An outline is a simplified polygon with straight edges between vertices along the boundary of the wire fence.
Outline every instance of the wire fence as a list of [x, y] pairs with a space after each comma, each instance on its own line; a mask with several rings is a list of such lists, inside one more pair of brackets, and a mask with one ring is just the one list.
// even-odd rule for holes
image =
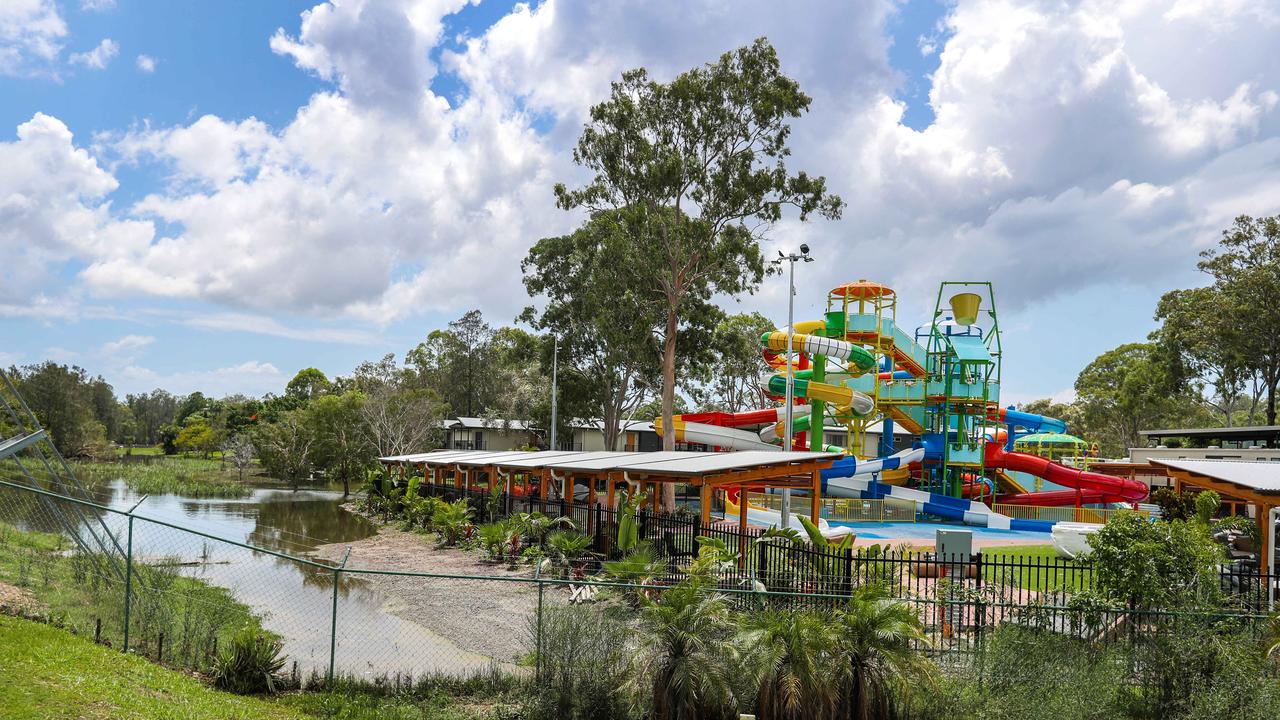
[[[408, 678], [434, 674], [468, 676], [492, 670], [528, 675], [537, 672], [544, 619], [552, 609], [577, 602], [632, 601], [640, 594], [656, 597], [684, 577], [682, 568], [697, 548], [695, 536], [717, 537], [746, 550], [738, 566], [719, 576], [715, 588], [740, 610], [770, 607], [828, 612], [841, 608], [858, 588], [874, 584], [917, 610], [928, 637], [919, 647], [947, 665], [974, 664], [991, 632], [1005, 623], [1034, 627], [1105, 643], [1157, 637], [1193, 620], [1175, 613], [1070, 607], [1063, 598], [1095, 581], [1088, 563], [982, 554], [969, 558], [937, 558], [920, 554], [814, 550], [673, 513], [639, 513], [641, 535], [663, 551], [664, 569], [638, 584], [611, 581], [595, 567], [505, 571], [494, 565], [487, 575], [387, 570], [392, 558], [375, 553], [291, 555], [145, 515], [145, 503], [125, 511], [0, 479], [0, 584], [17, 590], [0, 598], [10, 612], [37, 614], [105, 643], [174, 667], [202, 669], [243, 630], [280, 637], [295, 677], [330, 678], [337, 674], [373, 679]], [[550, 507], [538, 499], [460, 491], [454, 491], [483, 504], [483, 519], [534, 511], [564, 512], [591, 536], [599, 558], [617, 557], [617, 512], [604, 507]], [[1236, 601], [1213, 616], [1216, 622], [1234, 623], [1259, 636], [1265, 631], [1272, 579], [1253, 572], [1223, 575]], [[123, 549], [120, 559], [82, 543], [66, 528], [69, 517], [84, 518], [85, 526], [108, 531]]]

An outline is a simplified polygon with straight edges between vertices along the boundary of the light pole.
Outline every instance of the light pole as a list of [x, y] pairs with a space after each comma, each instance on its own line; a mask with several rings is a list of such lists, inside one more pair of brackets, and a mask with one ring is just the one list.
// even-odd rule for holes
[[551, 392], [551, 418], [550, 441], [550, 450], [557, 451], [557, 410], [558, 394], [557, 390], [558, 360], [558, 334], [553, 334], [553, 370]]
[[[780, 265], [784, 262], [789, 263], [789, 281], [787, 335], [787, 351], [784, 357], [786, 364], [785, 402], [784, 413], [784, 451], [791, 452], [793, 447], [794, 367], [792, 358], [794, 337], [794, 297], [795, 293], [794, 276], [796, 261], [811, 262], [815, 261], [809, 254], [808, 244], [800, 244], [800, 254], [788, 254], [778, 251], [778, 258], [772, 261], [774, 265]], [[790, 527], [790, 511], [791, 489], [783, 489], [781, 507], [781, 520], [783, 528]]]

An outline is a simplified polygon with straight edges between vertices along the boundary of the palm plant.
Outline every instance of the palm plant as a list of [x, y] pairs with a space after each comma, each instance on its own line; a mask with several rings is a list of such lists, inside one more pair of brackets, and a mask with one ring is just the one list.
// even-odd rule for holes
[[411, 500], [406, 500], [405, 517], [406, 522], [410, 528], [418, 527], [429, 530], [432, 528], [435, 515], [440, 506], [446, 504], [441, 498], [431, 496], [417, 497]]
[[920, 618], [912, 608], [904, 603], [890, 599], [883, 588], [872, 585], [859, 588], [842, 611], [838, 613], [834, 629], [840, 661], [838, 677], [841, 688], [840, 716], [860, 720], [900, 717], [900, 701], [907, 696], [913, 686], [934, 684], [933, 664], [915, 647], [927, 641]]
[[471, 524], [473, 511], [465, 499], [461, 499], [450, 503], [442, 503], [435, 510], [432, 521], [440, 535], [442, 543], [447, 546], [455, 545], [468, 534], [468, 528]]
[[731, 640], [729, 613], [724, 600], [715, 594], [704, 593], [691, 586], [681, 586], [668, 591], [659, 603], [648, 602], [640, 616], [639, 641], [631, 683], [638, 694], [647, 695], [651, 705], [651, 717], [655, 720], [699, 720], [737, 717], [737, 652]]
[[518, 513], [512, 516], [510, 520], [514, 528], [518, 529], [527, 540], [528, 544], [537, 545], [542, 545], [547, 538], [549, 533], [558, 528], [573, 530], [575, 526], [571, 518], [563, 517], [551, 518], [540, 512], [535, 511], [527, 513]]
[[486, 556], [492, 559], [500, 559], [504, 551], [508, 529], [507, 525], [501, 522], [484, 524], [479, 527], [477, 532], [481, 547]]
[[1280, 614], [1275, 614], [1270, 618], [1267, 629], [1265, 642], [1267, 646], [1266, 656], [1269, 658], [1280, 656]]
[[742, 624], [738, 641], [748, 656], [747, 666], [751, 668], [757, 688], [758, 717], [762, 720], [798, 720], [803, 717], [821, 720], [834, 717], [840, 699], [839, 672], [841, 658], [829, 614], [780, 610], [768, 610], [750, 615]]
[[603, 563], [603, 569], [606, 575], [620, 582], [633, 586], [626, 594], [632, 605], [639, 605], [641, 593], [647, 593], [646, 587], [655, 584], [665, 571], [666, 566], [655, 554], [650, 546], [644, 544], [621, 559]]

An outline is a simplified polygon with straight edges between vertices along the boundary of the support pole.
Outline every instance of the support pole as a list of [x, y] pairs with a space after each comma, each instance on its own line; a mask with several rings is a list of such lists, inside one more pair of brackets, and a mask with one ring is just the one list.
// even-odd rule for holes
[[710, 519], [712, 496], [712, 487], [704, 480], [700, 488], [700, 505], [701, 523], [704, 528], [710, 524]]
[[812, 471], [811, 480], [812, 480], [810, 498], [811, 496], [811, 511], [810, 520], [815, 526], [819, 525], [820, 512], [821, 506], [821, 471], [816, 469]]
[[747, 548], [746, 536], [747, 526], [748, 502], [747, 494], [745, 485], [739, 485], [739, 491], [738, 495], [739, 505], [739, 522], [738, 526], [739, 534], [739, 563], [740, 567], [745, 567], [745, 563]]
[[127, 654], [129, 650], [129, 642], [131, 617], [133, 564], [132, 560], [133, 550], [134, 511], [149, 497], [145, 494], [127, 511], [127, 528], [128, 536], [127, 541], [126, 560], [124, 612], [124, 622], [122, 651]]
[[338, 603], [338, 594], [340, 583], [340, 575], [348, 560], [350, 553], [350, 546], [348, 546], [340, 565], [334, 568], [333, 577], [333, 586], [331, 616], [331, 637], [330, 654], [327, 678], [327, 685], [332, 686], [334, 677], [336, 654], [336, 623]]

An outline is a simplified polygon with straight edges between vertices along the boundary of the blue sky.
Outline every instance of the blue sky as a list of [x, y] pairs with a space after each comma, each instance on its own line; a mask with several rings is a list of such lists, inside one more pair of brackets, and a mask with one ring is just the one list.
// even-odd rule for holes
[[[0, 363], [64, 360], [105, 375], [123, 393], [161, 387], [217, 393], [278, 391], [297, 368], [316, 365], [332, 375], [389, 352], [401, 354], [448, 320], [479, 306], [495, 324], [509, 322], [526, 302], [517, 261], [533, 240], [571, 228], [575, 219], [553, 208], [550, 183], [580, 178], [568, 155], [587, 108], [623, 69], [642, 64], [663, 78], [763, 34], [775, 42], [785, 67], [815, 99], [810, 113], [795, 124], [793, 165], [824, 174], [851, 206], [838, 223], [780, 223], [770, 235], [769, 248], [809, 242], [821, 262], [804, 267], [797, 312], [817, 313], [829, 285], [870, 276], [900, 288], [904, 326], [923, 320], [941, 279], [993, 279], [1005, 329], [1005, 387], [1010, 400], [1067, 395], [1078, 370], [1100, 352], [1149, 333], [1155, 301], [1165, 289], [1200, 283], [1193, 261], [1233, 214], [1280, 212], [1280, 73], [1269, 49], [1280, 22], [1265, 2], [1241, 2], [1220, 13], [1204, 3], [1172, 2], [1114, 13], [1106, 3], [1050, 4], [1017, 0], [922, 0], [725, 7], [716, 3], [464, 2], [278, 0], [192, 3], [32, 0], [21, 9], [0, 9], [0, 161], [0, 194], [30, 202], [0, 206], [0, 249], [18, 259], [0, 274]], [[739, 305], [782, 319], [783, 288], [772, 280]], [[1169, 46], [1194, 50], [1198, 65], [1188, 70]]]

